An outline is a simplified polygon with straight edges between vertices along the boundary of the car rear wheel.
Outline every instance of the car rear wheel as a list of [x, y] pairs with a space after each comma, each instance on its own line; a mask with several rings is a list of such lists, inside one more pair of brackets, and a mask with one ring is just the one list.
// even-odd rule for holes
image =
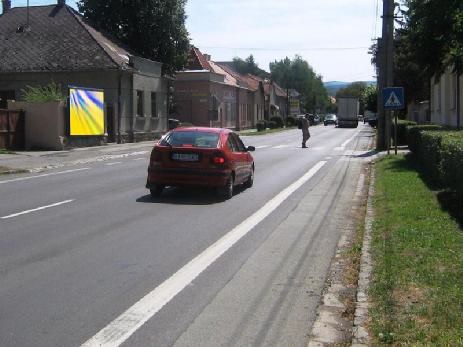
[[253, 186], [254, 176], [254, 166], [253, 168], [252, 166], [251, 171], [248, 177], [248, 178], [245, 183], [245, 187], [247, 188], [251, 188]]
[[219, 187], [217, 191], [220, 198], [226, 200], [230, 199], [233, 195], [234, 182], [233, 175], [230, 175], [225, 186], [221, 187]]
[[151, 196], [154, 197], [159, 197], [161, 196], [164, 189], [164, 185], [154, 185], [150, 190]]

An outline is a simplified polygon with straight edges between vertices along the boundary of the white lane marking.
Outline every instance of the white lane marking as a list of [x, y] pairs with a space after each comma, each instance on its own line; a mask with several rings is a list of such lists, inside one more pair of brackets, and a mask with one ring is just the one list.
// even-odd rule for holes
[[261, 146], [257, 146], [254, 148], [259, 149], [270, 147], [267, 145], [263, 145]]
[[137, 302], [94, 336], [84, 343], [81, 347], [109, 346], [114, 347], [119, 346], [123, 343], [136, 331], [188, 285], [215, 261], [271, 213], [299, 188], [313, 177], [327, 162], [325, 161], [320, 161], [298, 180], [286, 188], [269, 201], [260, 209], [237, 226], [179, 270], [164, 282]]
[[85, 170], [89, 170], [91, 168], [85, 167], [87, 168], [84, 168], [69, 170], [57, 172], [50, 173], [38, 175], [36, 176], [25, 177], [13, 179], [8, 180], [0, 181], [0, 184], [10, 183], [12, 182], [23, 181], [38, 178], [57, 175], [63, 174], [76, 172]]
[[289, 147], [289, 145], [279, 145], [277, 146], [271, 147], [275, 149], [280, 149]]
[[333, 158], [331, 157], [326, 157], [325, 159], [327, 160], [331, 160]]
[[122, 164], [122, 162], [114, 162], [110, 163], [107, 163], [104, 165], [109, 166], [115, 165]]
[[317, 147], [313, 147], [310, 149], [315, 150], [321, 151], [319, 150], [323, 150], [327, 147], [319, 146]]
[[24, 211], [6, 216], [0, 218], [1, 219], [7, 219], [16, 217], [22, 215], [27, 214], [38, 211], [66, 204], [74, 201], [74, 199], [70, 200], [67, 200], [52, 204], [44, 206], [39, 207], [34, 209]]
[[352, 137], [347, 140], [342, 144], [341, 145], [342, 148], [344, 149], [358, 134], [358, 132], [356, 132]]
[[136, 161], [145, 160], [145, 158], [137, 158], [133, 159], [133, 161]]

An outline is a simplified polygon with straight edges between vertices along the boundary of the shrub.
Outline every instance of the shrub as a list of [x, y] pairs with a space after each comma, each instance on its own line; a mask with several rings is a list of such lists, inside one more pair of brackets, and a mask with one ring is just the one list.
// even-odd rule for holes
[[296, 118], [292, 116], [287, 116], [286, 121], [286, 126], [291, 127], [291, 126], [295, 126], [296, 124]]
[[59, 101], [63, 101], [67, 98], [62, 94], [61, 90], [61, 86], [53, 81], [46, 86], [33, 87], [29, 85], [26, 86], [26, 89], [22, 89], [23, 97], [25, 101], [30, 102], [42, 102]]
[[407, 141], [409, 148], [414, 154], [418, 156], [418, 152], [421, 144], [421, 132], [424, 131], [437, 130], [441, 130], [442, 128], [441, 126], [437, 125], [416, 125], [412, 126], [408, 126], [407, 129]]
[[421, 165], [425, 170], [426, 174], [431, 180], [434, 184], [440, 185], [443, 183], [443, 179], [441, 175], [441, 146], [443, 134], [439, 131], [422, 131], [420, 136], [421, 136], [420, 142], [421, 141], [419, 150], [418, 159]]
[[274, 129], [278, 128], [278, 124], [274, 121], [272, 121], [272, 120], [268, 122], [268, 126], [270, 129]]
[[445, 186], [457, 192], [463, 196], [463, 132], [448, 132], [447, 134], [443, 134], [440, 154], [441, 158], [440, 171], [440, 175]]
[[[407, 145], [407, 126], [411, 126], [416, 125], [416, 122], [404, 120], [398, 120], [397, 127], [397, 145]], [[395, 132], [395, 122], [392, 123], [391, 132], [392, 137], [394, 140]]]
[[256, 127], [258, 131], [265, 131], [267, 127], [267, 122], [264, 120], [260, 120], [256, 123]]
[[[274, 116], [270, 118], [270, 122], [274, 122], [276, 124], [275, 128], [282, 128], [284, 126], [284, 122], [282, 117], [278, 116]], [[269, 127], [273, 129], [270, 125]]]

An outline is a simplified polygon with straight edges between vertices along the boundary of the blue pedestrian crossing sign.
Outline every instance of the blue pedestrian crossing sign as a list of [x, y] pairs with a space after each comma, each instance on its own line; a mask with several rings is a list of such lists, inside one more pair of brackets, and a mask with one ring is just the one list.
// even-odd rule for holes
[[403, 109], [405, 108], [404, 93], [404, 89], [401, 87], [390, 87], [388, 88], [383, 88], [382, 92], [384, 109], [389, 110], [394, 110]]

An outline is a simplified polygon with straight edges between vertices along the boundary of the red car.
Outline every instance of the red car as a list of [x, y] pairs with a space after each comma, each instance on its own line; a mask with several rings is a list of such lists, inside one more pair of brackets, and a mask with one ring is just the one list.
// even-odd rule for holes
[[227, 199], [232, 198], [234, 186], [241, 184], [251, 188], [254, 178], [254, 161], [250, 152], [256, 149], [251, 146], [245, 146], [238, 135], [229, 129], [192, 127], [190, 128], [176, 128], [167, 133], [154, 147], [151, 154], [146, 186], [154, 197], [160, 196], [165, 186], [196, 186], [215, 187], [222, 198]]

